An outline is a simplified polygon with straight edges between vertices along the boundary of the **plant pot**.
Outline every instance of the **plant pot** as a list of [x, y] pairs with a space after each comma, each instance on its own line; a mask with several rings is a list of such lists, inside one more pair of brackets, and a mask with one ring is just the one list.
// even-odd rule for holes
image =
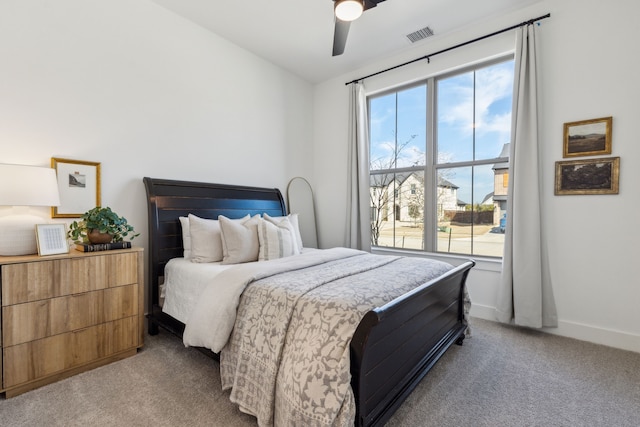
[[99, 244], [110, 243], [113, 239], [113, 235], [107, 233], [103, 233], [99, 232], [100, 231], [96, 229], [92, 229], [87, 235], [87, 236], [89, 240], [92, 244]]

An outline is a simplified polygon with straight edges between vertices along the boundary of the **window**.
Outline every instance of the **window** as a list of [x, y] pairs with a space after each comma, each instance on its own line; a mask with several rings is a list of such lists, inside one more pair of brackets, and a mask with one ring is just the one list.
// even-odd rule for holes
[[369, 97], [370, 165], [371, 226], [373, 246], [499, 257], [503, 254], [504, 236], [500, 221], [506, 214], [513, 80], [513, 59], [484, 64], [458, 72], [437, 77], [389, 92]]

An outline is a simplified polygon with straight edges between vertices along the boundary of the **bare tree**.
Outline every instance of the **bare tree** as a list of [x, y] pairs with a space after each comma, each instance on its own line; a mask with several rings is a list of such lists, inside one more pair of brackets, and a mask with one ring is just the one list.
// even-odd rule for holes
[[[397, 197], [395, 192], [396, 174], [389, 171], [396, 168], [403, 150], [418, 136], [414, 134], [409, 137], [409, 139], [402, 143], [394, 146], [391, 156], [370, 160], [370, 180], [371, 224], [371, 241], [372, 245], [378, 245], [380, 233], [383, 223], [387, 218], [387, 210], [390, 203], [395, 207], [395, 198]], [[376, 170], [383, 172], [375, 173]]]
[[410, 189], [410, 193], [408, 196], [409, 201], [408, 204], [408, 215], [412, 218], [414, 222], [414, 227], [423, 226], [424, 222], [424, 206], [425, 202], [424, 193], [424, 176], [419, 174], [414, 174], [418, 182], [414, 189]]
[[[393, 170], [399, 167], [399, 159], [405, 158], [408, 145], [418, 136], [412, 134], [406, 141], [394, 148], [391, 155], [370, 161], [370, 168], [371, 243], [375, 246], [379, 245], [381, 231], [384, 224], [388, 221], [390, 216], [397, 220], [401, 219], [401, 215], [407, 215], [413, 222], [415, 226], [424, 227], [425, 188], [424, 169], [412, 172], [397, 173]], [[451, 190], [456, 188], [455, 184], [450, 183], [447, 179], [455, 177], [455, 171], [451, 169], [439, 169], [436, 196], [436, 202], [438, 221], [444, 220], [444, 205], [450, 202], [451, 196], [455, 197]], [[412, 186], [400, 185], [412, 175], [417, 182]], [[450, 155], [446, 153], [439, 153], [439, 163], [446, 163]], [[423, 160], [415, 160], [411, 166], [420, 166], [424, 167]], [[417, 157], [424, 159], [424, 153]]]

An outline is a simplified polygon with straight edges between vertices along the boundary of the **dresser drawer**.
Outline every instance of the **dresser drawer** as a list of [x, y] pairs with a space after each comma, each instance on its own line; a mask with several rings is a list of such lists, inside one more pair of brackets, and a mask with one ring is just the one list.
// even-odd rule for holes
[[122, 319], [97, 325], [83, 329], [4, 348], [3, 378], [5, 389], [52, 375], [137, 347], [138, 343], [138, 319], [136, 315]]
[[2, 305], [6, 306], [35, 301], [129, 284], [137, 283], [138, 279], [137, 262], [137, 252], [59, 259], [47, 261], [10, 264], [2, 266]]
[[2, 328], [4, 335], [3, 343], [5, 347], [19, 344], [79, 329], [122, 318], [136, 315], [138, 310], [138, 290], [135, 284], [79, 294], [2, 307]]

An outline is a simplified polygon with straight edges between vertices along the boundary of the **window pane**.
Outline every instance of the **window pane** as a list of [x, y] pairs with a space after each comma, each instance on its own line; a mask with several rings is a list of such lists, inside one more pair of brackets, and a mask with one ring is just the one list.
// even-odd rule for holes
[[489, 159], [499, 157], [503, 147], [510, 140], [514, 61], [511, 60], [437, 81], [437, 94], [438, 101], [437, 134], [438, 162], [442, 163]]
[[379, 170], [420, 165], [425, 165], [426, 139], [426, 85], [421, 85], [395, 93], [371, 99], [369, 104], [370, 122], [370, 164], [371, 170]]
[[398, 123], [397, 127], [398, 137], [398, 158], [397, 167], [407, 167], [419, 165], [425, 166], [426, 157], [426, 85], [422, 85], [398, 93]]
[[500, 157], [503, 148], [510, 140], [514, 61], [509, 61], [476, 70], [475, 95], [475, 159], [480, 160]]
[[494, 167], [498, 165], [474, 166], [474, 223], [473, 254], [477, 255], [503, 257], [504, 235], [500, 228], [500, 218], [506, 206], [506, 187], [502, 197], [495, 195], [501, 193], [503, 172], [507, 170]]
[[438, 228], [437, 250], [441, 252], [457, 253], [501, 257], [503, 253], [504, 235], [500, 227], [500, 219], [505, 212], [506, 202], [506, 196], [499, 197], [495, 195], [496, 191], [495, 185], [503, 183], [503, 175], [504, 169], [496, 169], [492, 164], [472, 167], [441, 169], [438, 173], [439, 178], [438, 197]]
[[473, 160], [473, 132], [474, 110], [474, 72], [470, 72], [437, 81], [437, 163], [447, 163]]
[[438, 184], [436, 192], [437, 220], [437, 228], [438, 232], [436, 250], [440, 252], [445, 252], [471, 254], [472, 250], [471, 238], [472, 228], [465, 208], [471, 203], [472, 167], [438, 169]]
[[423, 230], [424, 226], [424, 177], [423, 172], [407, 172], [405, 173], [390, 173], [372, 174], [370, 192], [371, 197], [372, 245], [377, 246], [392, 247], [424, 250]]
[[369, 107], [370, 123], [370, 169], [374, 170], [389, 169], [395, 167], [394, 154], [395, 146], [396, 124], [396, 93], [370, 99]]

